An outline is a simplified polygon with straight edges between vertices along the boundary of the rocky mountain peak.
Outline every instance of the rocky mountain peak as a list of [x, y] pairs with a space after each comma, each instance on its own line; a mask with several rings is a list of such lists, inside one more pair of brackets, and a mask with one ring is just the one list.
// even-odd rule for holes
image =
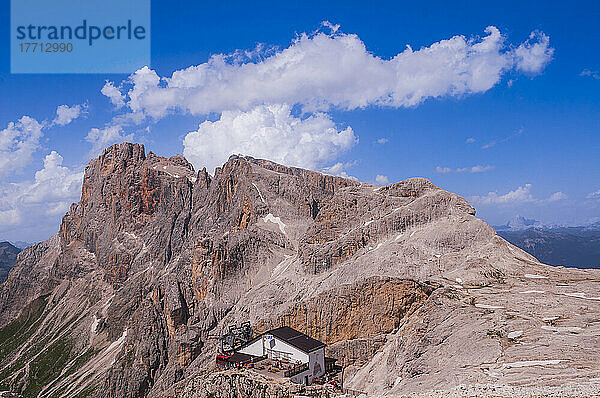
[[120, 144], [115, 144], [105, 149], [102, 153], [95, 161], [99, 164], [103, 172], [102, 175], [106, 175], [110, 172], [123, 172], [130, 165], [139, 165], [146, 159], [145, 149], [142, 144], [126, 143], [122, 143]]
[[[578, 368], [583, 378], [598, 373], [596, 344], [589, 346], [599, 334], [596, 273], [550, 268], [497, 236], [494, 230], [475, 217], [475, 209], [463, 198], [439, 188], [424, 178], [414, 178], [381, 187], [241, 155], [233, 156], [211, 176], [204, 168], [198, 172], [180, 155], [167, 158], [145, 153], [143, 145], [125, 143], [109, 147], [86, 167], [81, 200], [64, 216], [58, 235], [24, 250], [6, 282], [0, 286], [0, 388], [34, 396], [160, 397], [165, 396], [207, 396], [220, 389], [215, 383], [214, 356], [219, 348], [217, 337], [230, 326], [249, 320], [257, 332], [286, 324], [327, 342], [329, 354], [346, 367], [344, 378], [353, 389], [392, 395], [471, 382], [485, 383], [499, 379], [509, 383], [556, 379], [575, 380], [569, 369]], [[530, 362], [553, 360], [546, 366], [523, 372]]]

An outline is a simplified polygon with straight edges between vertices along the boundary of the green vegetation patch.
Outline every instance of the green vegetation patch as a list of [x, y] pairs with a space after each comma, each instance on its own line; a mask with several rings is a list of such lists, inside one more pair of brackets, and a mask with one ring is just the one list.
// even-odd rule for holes
[[61, 372], [69, 361], [71, 357], [72, 344], [67, 339], [58, 339], [48, 347], [37, 357], [29, 364], [29, 378], [28, 383], [22, 394], [25, 397], [36, 397], [43, 387], [51, 382], [59, 376]]
[[3, 363], [8, 355], [27, 341], [36, 330], [36, 328], [42, 319], [41, 317], [47, 304], [49, 294], [37, 298], [27, 305], [19, 317], [8, 325], [0, 330], [0, 363]]
[[[30, 348], [23, 352], [11, 366], [4, 369], [0, 374], [0, 390], [10, 390], [19, 389], [24, 397], [34, 397], [38, 395], [42, 388], [60, 376], [61, 372], [72, 357], [72, 342], [61, 337], [48, 346], [51, 337], [47, 336], [40, 341], [35, 342]], [[39, 327], [48, 302], [49, 294], [38, 297], [26, 306], [18, 318], [0, 330], [0, 363], [5, 363], [16, 355], [18, 351], [34, 334]], [[93, 354], [86, 352], [80, 360], [76, 361], [72, 368], [76, 369]], [[23, 369], [25, 365], [32, 357], [36, 357], [29, 363], [29, 371], [26, 378]]]
[[[89, 361], [100, 351], [93, 348], [90, 348], [78, 356], [75, 360], [71, 362], [70, 366], [65, 371], [61, 378], [61, 379], [65, 379], [72, 375], [77, 371]], [[53, 383], [48, 386], [48, 388], [52, 388], [54, 385], [60, 381], [60, 379], [56, 379]], [[57, 391], [57, 397], [63, 394], [64, 387]]]

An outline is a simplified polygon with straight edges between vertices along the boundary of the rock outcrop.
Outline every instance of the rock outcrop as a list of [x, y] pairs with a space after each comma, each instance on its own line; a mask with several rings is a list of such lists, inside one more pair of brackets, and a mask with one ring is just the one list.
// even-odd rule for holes
[[197, 171], [181, 156], [165, 158], [144, 151], [144, 146], [126, 143], [110, 147], [87, 165], [80, 202], [72, 205], [55, 237], [25, 249], [0, 291], [0, 388], [28, 397], [41, 396], [62, 397], [289, 396], [289, 385], [258, 377], [214, 371], [215, 337], [232, 325], [249, 320], [258, 331], [286, 324], [327, 342], [327, 351], [347, 367], [346, 380], [349, 387], [381, 396], [450, 389], [462, 384], [500, 383], [509, 386], [546, 385], [595, 379], [599, 373], [600, 322], [600, 272], [549, 267], [497, 236], [494, 230], [475, 217], [475, 210], [463, 199], [419, 177], [382, 187], [236, 155], [211, 175], [205, 169]]

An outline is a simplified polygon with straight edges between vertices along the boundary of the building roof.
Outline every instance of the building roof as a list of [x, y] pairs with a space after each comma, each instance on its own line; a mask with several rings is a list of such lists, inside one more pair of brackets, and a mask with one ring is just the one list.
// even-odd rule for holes
[[227, 360], [228, 362], [235, 363], [244, 363], [253, 362], [254, 359], [259, 357], [251, 355], [238, 352], [236, 352], [230, 356]]
[[264, 334], [270, 334], [279, 339], [283, 341], [306, 353], [309, 353], [316, 350], [326, 346], [325, 344], [317, 340], [312, 338], [305, 334], [298, 331], [287, 326], [284, 326], [279, 328], [273, 329]]

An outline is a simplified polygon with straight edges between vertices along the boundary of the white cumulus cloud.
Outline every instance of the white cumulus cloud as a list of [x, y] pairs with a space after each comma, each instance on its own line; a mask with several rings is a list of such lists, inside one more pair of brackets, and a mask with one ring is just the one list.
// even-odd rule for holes
[[477, 203], [486, 205], [493, 204], [501, 204], [519, 202], [531, 202], [536, 201], [531, 193], [532, 184], [524, 184], [526, 185], [518, 187], [518, 188], [503, 195], [498, 195], [497, 192], [490, 192], [485, 196], [475, 196], [471, 199]]
[[82, 106], [80, 105], [71, 106], [65, 105], [61, 105], [57, 107], [56, 113], [56, 117], [52, 123], [57, 125], [64, 126], [70, 123], [75, 119], [79, 117], [82, 111]]
[[348, 174], [348, 169], [354, 166], [357, 162], [338, 162], [333, 165], [326, 167], [321, 170], [325, 174], [330, 174], [328, 175], [338, 176], [358, 181], [357, 177]]
[[0, 184], [0, 234], [8, 234], [11, 229], [16, 228], [20, 231], [28, 230], [37, 239], [41, 239], [55, 232], [62, 215], [67, 211], [70, 204], [77, 201], [80, 196], [83, 177], [84, 172], [71, 169], [62, 165], [64, 160], [57, 152], [52, 151], [43, 159], [43, 167], [35, 173], [34, 179], [16, 183]]
[[92, 148], [90, 152], [90, 156], [94, 156], [99, 152], [105, 148], [113, 144], [125, 141], [131, 141], [133, 138], [133, 134], [124, 134], [123, 127], [120, 125], [110, 125], [101, 129], [97, 128], [92, 128], [88, 133], [85, 139], [92, 144]]
[[6, 128], [0, 131], [0, 178], [21, 170], [32, 162], [34, 153], [40, 148], [40, 141], [44, 135], [44, 131], [49, 128], [56, 125], [61, 126], [65, 126], [78, 117], [86, 110], [86, 105], [77, 105], [73, 106], [61, 105], [56, 108], [56, 116], [51, 122], [45, 121], [39, 122], [35, 119], [29, 116], [22, 116], [17, 122], [10, 122]]
[[560, 191], [554, 193], [547, 199], [551, 202], [563, 200], [567, 199], [567, 195], [564, 193]]
[[376, 175], [376, 176], [375, 180], [377, 184], [381, 185], [385, 185], [389, 184], [389, 180], [387, 176], [383, 175]]
[[[516, 70], [529, 73], [540, 72], [552, 56], [548, 36], [534, 31], [527, 41], [517, 46], [507, 43], [506, 38], [496, 27], [489, 26], [481, 37], [470, 38], [457, 35], [418, 49], [406, 45], [404, 50], [389, 58], [382, 58], [367, 50], [365, 43], [356, 35], [343, 33], [338, 26], [324, 21], [322, 29], [314, 33], [297, 35], [290, 45], [281, 49], [260, 45], [255, 50], [212, 55], [207, 62], [173, 72], [171, 76], [162, 76], [148, 67], [143, 67], [119, 84], [107, 81], [101, 91], [117, 107], [126, 106], [129, 111], [117, 117], [103, 129], [93, 129], [87, 138], [94, 145], [93, 154], [103, 147], [124, 138], [121, 125], [132, 122], [138, 124], [147, 117], [158, 120], [171, 113], [191, 114], [205, 117], [214, 113], [221, 116], [219, 120], [202, 123], [197, 131], [188, 134], [184, 141], [185, 154], [194, 162], [211, 168], [220, 165], [230, 153], [238, 152], [268, 158], [288, 164], [311, 168], [321, 166], [351, 146], [356, 139], [350, 128], [338, 132], [330, 117], [321, 112], [337, 109], [344, 110], [362, 109], [369, 106], [397, 108], [415, 106], [430, 98], [466, 95], [485, 92], [498, 83], [506, 73]], [[301, 117], [290, 116], [288, 108], [298, 109]], [[285, 141], [291, 137], [303, 137], [291, 140], [295, 150]], [[383, 145], [387, 139], [380, 138], [376, 142]], [[287, 111], [274, 111], [278, 106]]]
[[12, 172], [23, 168], [31, 162], [33, 153], [37, 150], [42, 133], [42, 125], [36, 120], [28, 116], [24, 116], [17, 122], [10, 122], [6, 129], [0, 131], [0, 176], [6, 175]]
[[101, 90], [101, 93], [109, 99], [113, 105], [115, 105], [118, 109], [124, 105], [124, 96], [114, 84], [110, 81], [106, 81], [105, 84]]
[[584, 69], [580, 74], [580, 76], [590, 77], [596, 80], [600, 80], [600, 72], [588, 69]]
[[64, 205], [61, 212], [65, 212], [69, 204], [77, 200], [81, 192], [81, 186], [83, 178], [83, 172], [73, 172], [69, 168], [62, 166], [63, 161], [63, 157], [54, 150], [43, 159], [44, 167], [35, 173], [35, 177], [34, 182], [24, 188], [21, 197], [24, 204], [43, 204]]
[[504, 204], [529, 203], [535, 203], [539, 204], [559, 201], [567, 199], [567, 195], [564, 193], [559, 191], [552, 194], [547, 198], [541, 199], [534, 197], [531, 191], [532, 187], [532, 184], [525, 184], [524, 186], [520, 186], [516, 189], [509, 192], [503, 195], [498, 195], [498, 192], [490, 192], [484, 196], [474, 196], [470, 199], [475, 203], [483, 205]]
[[21, 213], [16, 209], [9, 209], [7, 210], [0, 210], [0, 226], [7, 227], [11, 227], [17, 225], [21, 222]]
[[531, 33], [528, 40], [515, 49], [516, 65], [517, 69], [529, 73], [539, 73], [551, 61], [554, 49], [549, 46], [549, 37], [543, 33], [538, 31], [536, 31]]
[[184, 156], [197, 168], [207, 167], [210, 171], [223, 164], [231, 154], [242, 154], [270, 160], [288, 165], [312, 169], [332, 160], [355, 144], [357, 140], [351, 127], [339, 129], [328, 115], [321, 113], [315, 113], [305, 118], [292, 116], [290, 105], [266, 105], [256, 107], [248, 112], [238, 111], [224, 111], [219, 120], [202, 122], [199, 126], [198, 130], [188, 133], [184, 140]]
[[588, 199], [600, 199], [600, 188], [599, 190], [590, 193], [585, 197]]
[[491, 165], [481, 166], [483, 165], [477, 165], [475, 166], [462, 168], [458, 168], [457, 167], [456, 172], [461, 173], [481, 173], [493, 170], [495, 167]]
[[448, 167], [443, 167], [437, 166], [435, 170], [438, 174], [460, 173], [480, 173], [487, 172], [493, 170], [496, 166], [488, 165], [484, 166], [480, 165], [475, 166], [452, 169]]
[[129, 79], [130, 90], [126, 93], [117, 93], [114, 85], [108, 82], [102, 91], [118, 105], [125, 94], [126, 102], [133, 112], [141, 112], [158, 119], [173, 110], [201, 115], [235, 109], [248, 110], [260, 105], [275, 103], [300, 104], [305, 111], [326, 110], [332, 107], [347, 110], [362, 108], [372, 105], [397, 108], [414, 106], [427, 99], [485, 92], [499, 82], [505, 72], [515, 69], [529, 73], [538, 73], [550, 61], [552, 54], [547, 35], [534, 31], [527, 41], [515, 48], [505, 44], [505, 38], [496, 27], [489, 26], [481, 38], [468, 38], [458, 35], [413, 51], [410, 46], [390, 59], [383, 59], [371, 53], [357, 35], [343, 33], [329, 24], [330, 31], [299, 35], [286, 49], [262, 53], [259, 47], [251, 57], [240, 57], [239, 52], [233, 55], [214, 55], [205, 63], [174, 72], [171, 77], [162, 78], [154, 71], [146, 67], [135, 72]]

